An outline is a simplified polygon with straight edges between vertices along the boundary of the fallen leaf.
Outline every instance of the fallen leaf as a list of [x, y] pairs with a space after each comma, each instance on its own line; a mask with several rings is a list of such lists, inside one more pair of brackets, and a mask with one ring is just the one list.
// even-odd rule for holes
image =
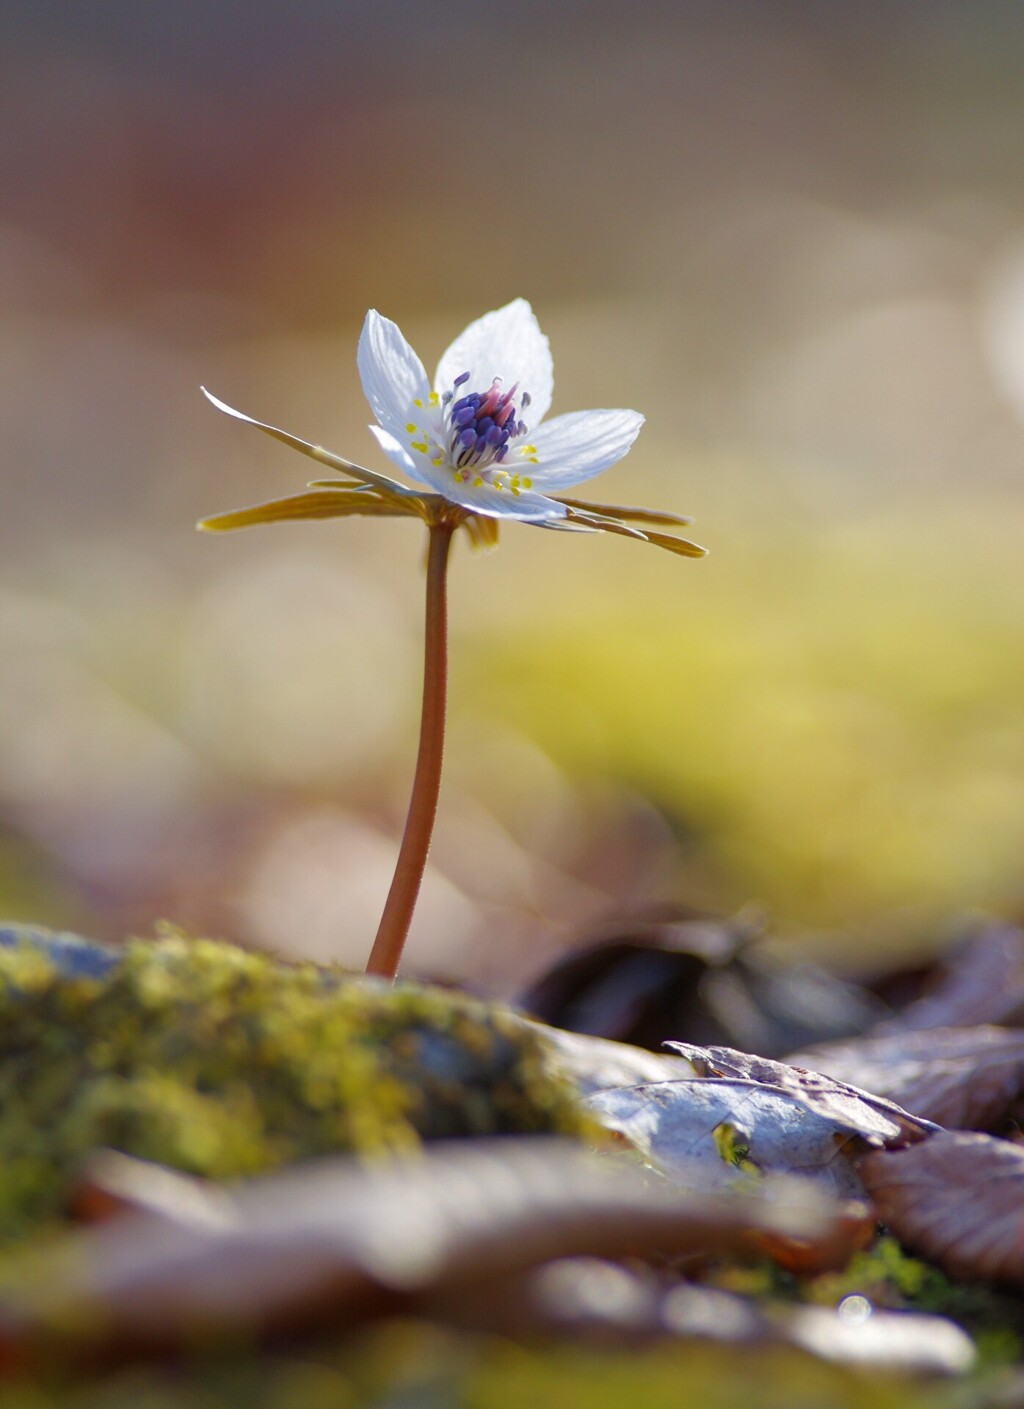
[[664, 1044], [681, 1054], [701, 1076], [735, 1078], [752, 1081], [765, 1088], [783, 1091], [797, 1099], [809, 1110], [872, 1143], [889, 1146], [916, 1141], [934, 1133], [939, 1127], [884, 1097], [813, 1070], [722, 1047], [703, 1047], [676, 1041], [669, 1041]]
[[863, 1122], [870, 1132], [865, 1136], [858, 1124], [820, 1114], [795, 1094], [750, 1080], [698, 1079], [647, 1084], [596, 1092], [586, 1105], [606, 1127], [620, 1134], [673, 1182], [699, 1193], [737, 1183], [762, 1173], [798, 1174], [842, 1198], [859, 1197], [863, 1191], [850, 1154], [860, 1151], [862, 1140], [882, 1143], [876, 1128], [879, 1124], [896, 1139], [900, 1128], [893, 1122]]
[[836, 1308], [770, 1304], [764, 1308], [720, 1290], [681, 1285], [669, 1292], [662, 1309], [662, 1320], [677, 1333], [741, 1345], [783, 1343], [798, 1346], [821, 1359], [892, 1373], [947, 1376], [965, 1373], [974, 1363], [976, 1355], [971, 1338], [951, 1321], [941, 1317], [916, 1313], [876, 1311], [863, 1297], [848, 1297]]
[[1024, 1031], [980, 1025], [972, 1028], [936, 1028], [858, 1039], [811, 1048], [793, 1056], [792, 1062], [868, 1089], [940, 1125], [959, 1130], [992, 1131], [1004, 1120], [1024, 1090]]
[[169, 1167], [141, 1160], [112, 1149], [97, 1150], [84, 1162], [70, 1192], [68, 1207], [71, 1216], [84, 1223], [97, 1223], [131, 1212], [149, 1213], [182, 1224], [191, 1222], [220, 1224], [231, 1217], [233, 1207], [230, 1195], [220, 1186], [211, 1181], [184, 1174]]
[[906, 1248], [934, 1262], [954, 1277], [1024, 1287], [1024, 1150], [1012, 1143], [982, 1134], [943, 1132], [924, 1143], [898, 1151], [874, 1152], [861, 1161], [860, 1172], [880, 1219]]
[[835, 1308], [758, 1303], [721, 1289], [683, 1282], [667, 1286], [640, 1270], [594, 1258], [571, 1258], [550, 1262], [525, 1278], [521, 1299], [497, 1321], [484, 1322], [488, 1329], [506, 1334], [600, 1336], [630, 1343], [664, 1337], [713, 1342], [746, 1350], [773, 1345], [796, 1346], [825, 1361], [895, 1374], [946, 1376], [964, 1374], [977, 1358], [971, 1338], [951, 1321], [934, 1315], [876, 1310], [864, 1296], [848, 1296]]
[[[863, 1319], [844, 1314], [844, 1302], [834, 1311], [819, 1307], [793, 1308], [783, 1322], [788, 1341], [820, 1358], [865, 1369], [903, 1374], [948, 1376], [966, 1373], [974, 1364], [977, 1355], [970, 1337], [953, 1322], [938, 1316], [909, 1312], [874, 1311], [869, 1305]], [[864, 1299], [847, 1297], [845, 1304]]]
[[584, 1254], [603, 1257], [756, 1254], [763, 1235], [817, 1244], [823, 1259], [848, 1250], [850, 1206], [765, 1184], [726, 1197], [690, 1196], [627, 1162], [611, 1161], [556, 1138], [508, 1138], [490, 1141], [443, 1142], [415, 1156], [367, 1166], [351, 1159], [326, 1158], [247, 1182], [228, 1192], [159, 1171], [160, 1197], [145, 1194], [155, 1171], [139, 1161], [116, 1161], [116, 1192], [130, 1210], [87, 1229], [45, 1250], [6, 1279], [0, 1310], [0, 1365], [64, 1352], [130, 1354], [182, 1345], [195, 1337], [246, 1336], [313, 1327], [328, 1318], [334, 1327], [385, 1308], [413, 1311], [434, 1299], [511, 1279], [549, 1259]]
[[762, 917], [746, 912], [727, 920], [688, 916], [675, 919], [641, 920], [602, 932], [584, 946], [561, 958], [519, 1000], [525, 1010], [553, 1026], [657, 1049], [668, 1036], [683, 1031], [703, 1042], [731, 1042], [776, 1055], [800, 1044], [858, 1033], [877, 1020], [884, 1009], [872, 995], [812, 965], [782, 966], [757, 945], [763, 933]]
[[565, 1078], [582, 1097], [612, 1087], [650, 1082], [688, 1079], [696, 1074], [691, 1063], [682, 1058], [654, 1052], [626, 1043], [552, 1027], [529, 1019], [522, 1019], [529, 1029], [541, 1038], [548, 1056], [547, 1069]]
[[936, 988], [875, 1029], [877, 1035], [939, 1027], [967, 1027], [981, 1024], [1024, 1025], [1024, 931], [1007, 924], [990, 925], [955, 949], [945, 962], [942, 976]]

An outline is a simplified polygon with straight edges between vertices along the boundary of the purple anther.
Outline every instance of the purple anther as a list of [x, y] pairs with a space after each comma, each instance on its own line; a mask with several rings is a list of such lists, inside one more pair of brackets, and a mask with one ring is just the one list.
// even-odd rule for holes
[[457, 388], [469, 380], [470, 372], [466, 371], [458, 376], [454, 381], [453, 386]]
[[461, 429], [475, 420], [476, 418], [475, 408], [468, 406], [464, 406], [453, 413], [452, 419], [453, 423]]
[[526, 434], [528, 428], [524, 422], [519, 421], [513, 434], [521, 436]]
[[458, 438], [459, 443], [467, 450], [473, 448], [476, 444], [477, 437], [474, 429], [471, 427], [466, 429], [462, 430]]
[[507, 454], [508, 450], [508, 444], [503, 444], [497, 452], [495, 458], [496, 462], [501, 463]]
[[523, 409], [527, 408], [531, 403], [532, 399], [529, 392], [525, 391], [520, 399], [520, 404]]
[[499, 446], [504, 443], [504, 432], [499, 426], [492, 424], [484, 433], [486, 441], [491, 447]]
[[477, 437], [475, 448], [477, 454], [482, 454], [488, 447], [487, 441], [485, 436], [481, 435]]
[[494, 425], [494, 419], [488, 415], [477, 418], [477, 424], [476, 428], [479, 435], [486, 434], [489, 429]]
[[471, 403], [472, 397], [466, 396], [454, 401], [451, 409], [453, 415], [461, 410]]

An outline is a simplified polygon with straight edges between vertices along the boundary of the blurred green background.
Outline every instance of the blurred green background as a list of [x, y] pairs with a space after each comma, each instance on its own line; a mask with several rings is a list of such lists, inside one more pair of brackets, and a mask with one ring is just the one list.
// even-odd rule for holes
[[418, 702], [422, 530], [412, 522], [283, 525], [217, 540], [194, 534], [198, 516], [299, 489], [312, 470], [301, 458], [212, 412], [198, 383], [252, 414], [379, 467], [353, 357], [367, 306], [397, 320], [429, 367], [465, 322], [519, 294], [531, 299], [556, 356], [556, 412], [601, 405], [639, 408], [648, 422], [631, 456], [591, 487], [595, 497], [689, 511], [713, 556], [693, 564], [622, 541], [505, 529], [497, 554], [457, 553], [452, 576], [453, 694], [448, 765], [433, 863], [408, 950], [408, 969], [511, 990], [590, 926], [665, 900], [726, 911], [751, 900], [769, 907], [780, 936], [851, 962], [927, 948], [965, 911], [1017, 912], [1024, 892], [1024, 555], [1020, 552], [1024, 436], [1024, 12], [1018, 4], [977, 3], [517, 3], [9, 0], [0, 17], [0, 414], [3, 454], [0, 577], [0, 913], [115, 938], [164, 918], [284, 952], [361, 964], [386, 890], [412, 769]]

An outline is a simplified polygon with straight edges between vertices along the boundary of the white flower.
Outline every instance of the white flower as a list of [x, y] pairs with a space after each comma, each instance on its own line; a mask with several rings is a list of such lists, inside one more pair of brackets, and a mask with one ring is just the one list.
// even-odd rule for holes
[[609, 469], [629, 451], [645, 419], [637, 411], [601, 409], [568, 414], [543, 422], [554, 392], [550, 348], [526, 300], [518, 299], [470, 324], [441, 357], [432, 389], [421, 362], [396, 325], [372, 309], [366, 316], [356, 358], [366, 396], [379, 424], [369, 427], [391, 462], [432, 491], [418, 491], [232, 408], [203, 388], [205, 395], [223, 413], [258, 429], [346, 478], [310, 481], [305, 493], [203, 519], [200, 529], [226, 531], [270, 522], [366, 515], [376, 517], [418, 517], [429, 525], [441, 522], [464, 528], [476, 545], [494, 546], [500, 519], [520, 520], [542, 528], [619, 534], [689, 557], [703, 557], [706, 550], [686, 539], [657, 530], [689, 523], [688, 517], [666, 512], [577, 500], [559, 492]]
[[399, 469], [453, 502], [479, 515], [541, 522], [568, 517], [566, 505], [548, 496], [596, 475], [627, 455], [645, 419], [633, 410], [593, 410], [572, 413], [544, 421], [552, 399], [553, 373], [550, 349], [527, 300], [519, 299], [472, 322], [441, 356], [432, 388], [421, 362], [396, 324], [370, 309], [359, 342], [357, 361], [363, 388], [378, 424], [370, 427], [382, 449]]

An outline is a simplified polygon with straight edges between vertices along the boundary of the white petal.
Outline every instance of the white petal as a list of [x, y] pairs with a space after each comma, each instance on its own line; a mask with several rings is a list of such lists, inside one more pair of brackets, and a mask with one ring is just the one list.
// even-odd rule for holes
[[414, 474], [445, 498], [468, 509], [492, 517], [536, 522], [564, 518], [567, 512], [566, 507], [532, 490], [522, 489], [515, 494], [509, 488], [499, 489], [495, 485], [484, 483], [475, 487], [472, 480], [458, 481], [447, 464], [436, 466], [425, 457], [416, 457], [419, 461]]
[[[593, 477], [617, 462], [629, 451], [644, 422], [644, 416], [630, 410], [599, 409], [562, 415], [544, 424], [527, 437], [537, 452], [537, 462], [528, 471], [537, 486], [546, 491], [563, 489]], [[519, 459], [514, 450], [509, 456], [509, 467]]]
[[492, 485], [484, 484], [475, 488], [471, 482], [452, 482], [442, 491], [446, 497], [466, 508], [490, 517], [538, 523], [564, 518], [567, 512], [564, 506], [534, 491], [522, 490], [515, 496], [508, 490], [499, 490]]
[[455, 378], [468, 371], [471, 378], [462, 391], [485, 390], [496, 376], [501, 377], [506, 388], [518, 381], [520, 392], [530, 393], [531, 405], [520, 414], [528, 426], [538, 425], [550, 407], [553, 391], [553, 366], [548, 340], [541, 331], [529, 303], [523, 299], [518, 299], [504, 307], [486, 314], [468, 326], [443, 354], [438, 365], [435, 387], [442, 394], [453, 386]]
[[357, 363], [365, 395], [380, 425], [394, 436], [400, 436], [409, 420], [413, 403], [417, 398], [425, 402], [430, 392], [424, 366], [395, 323], [371, 309], [367, 314], [358, 344]]
[[411, 455], [397, 439], [387, 431], [376, 425], [370, 424], [369, 430], [386, 456], [400, 469], [419, 482], [430, 484], [431, 482], [425, 478], [418, 467], [421, 457]]

